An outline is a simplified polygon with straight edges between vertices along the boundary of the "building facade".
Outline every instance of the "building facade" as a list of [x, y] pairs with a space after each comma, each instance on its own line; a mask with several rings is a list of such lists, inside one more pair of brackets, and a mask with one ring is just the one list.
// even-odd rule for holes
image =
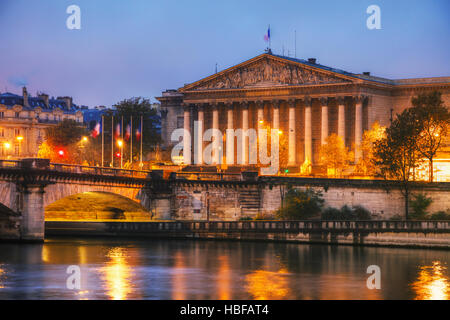
[[[258, 129], [263, 124], [267, 124], [285, 134], [288, 142], [288, 166], [300, 169], [302, 164], [311, 163], [313, 171], [319, 160], [319, 151], [328, 136], [333, 133], [339, 135], [347, 147], [355, 153], [355, 163], [362, 157], [361, 146], [364, 131], [369, 130], [376, 120], [382, 126], [388, 126], [395, 115], [411, 105], [411, 98], [417, 94], [436, 90], [441, 92], [445, 105], [450, 106], [450, 77], [425, 78], [392, 80], [373, 76], [368, 73], [356, 74], [321, 65], [314, 59], [303, 60], [273, 54], [269, 51], [242, 63], [190, 84], [176, 90], [167, 90], [157, 99], [161, 102], [162, 124], [162, 137], [166, 148], [172, 148], [177, 142], [171, 141], [171, 133], [178, 128], [185, 128], [189, 133], [193, 133], [195, 121], [203, 121], [202, 133], [205, 129], [214, 128], [226, 133], [226, 129]], [[194, 133], [189, 136], [192, 147], [191, 154], [184, 158], [185, 164], [191, 164], [204, 149], [206, 142], [194, 141]], [[236, 140], [230, 139], [224, 142], [224, 157], [236, 157]], [[249, 161], [248, 150], [245, 146], [245, 161]]]
[[78, 106], [72, 103], [72, 97], [65, 97], [51, 98], [46, 94], [40, 94], [36, 97], [31, 97], [24, 86], [22, 96], [8, 92], [0, 94], [0, 159], [17, 159], [29, 157], [37, 157], [39, 146], [45, 139], [45, 129], [49, 127], [54, 126], [65, 119], [71, 119], [78, 122], [83, 123], [83, 115]]

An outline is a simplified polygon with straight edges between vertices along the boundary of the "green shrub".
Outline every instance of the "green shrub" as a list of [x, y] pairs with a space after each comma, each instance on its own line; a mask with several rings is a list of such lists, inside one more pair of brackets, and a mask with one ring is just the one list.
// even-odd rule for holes
[[432, 202], [432, 199], [425, 196], [427, 195], [424, 194], [420, 194], [416, 195], [413, 195], [413, 200], [409, 201], [412, 209], [412, 213], [410, 215], [411, 219], [418, 220], [426, 219], [427, 211], [426, 211]]
[[341, 218], [341, 212], [339, 209], [330, 207], [328, 208], [327, 208], [323, 211], [321, 216], [322, 220], [340, 220]]
[[328, 208], [323, 211], [321, 216], [322, 220], [371, 220], [371, 215], [368, 210], [361, 206], [357, 206], [352, 209], [346, 205], [339, 209], [333, 208]]
[[440, 211], [433, 214], [428, 218], [431, 220], [450, 220], [450, 210], [447, 210], [447, 212], [443, 211]]
[[361, 206], [357, 206], [353, 208], [353, 211], [355, 220], [371, 220], [371, 215], [370, 211], [365, 208]]
[[321, 192], [310, 189], [303, 190], [291, 189], [286, 192], [285, 199], [283, 206], [276, 213], [277, 218], [285, 220], [297, 220], [308, 219], [316, 216], [320, 214], [322, 208], [324, 203]]
[[248, 217], [242, 217], [238, 220], [241, 221], [248, 221], [253, 220], [253, 218], [246, 216]]

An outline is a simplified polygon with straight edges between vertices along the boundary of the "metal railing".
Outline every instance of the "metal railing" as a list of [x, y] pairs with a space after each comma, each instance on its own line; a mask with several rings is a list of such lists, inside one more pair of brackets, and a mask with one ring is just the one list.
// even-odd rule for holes
[[174, 172], [175, 178], [179, 179], [196, 180], [205, 180], [212, 181], [210, 180], [227, 181], [238, 181], [242, 180], [242, 176], [241, 173], [237, 173], [215, 172], [185, 172], [179, 171], [181, 172]]

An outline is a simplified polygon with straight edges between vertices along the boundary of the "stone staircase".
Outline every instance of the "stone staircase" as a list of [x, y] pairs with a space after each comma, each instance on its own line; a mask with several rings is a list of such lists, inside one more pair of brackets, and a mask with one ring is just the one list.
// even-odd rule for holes
[[241, 207], [241, 217], [246, 217], [248, 216], [253, 217], [257, 215], [260, 210], [260, 194], [258, 189], [245, 189], [245, 188], [240, 190], [239, 195], [239, 203]]

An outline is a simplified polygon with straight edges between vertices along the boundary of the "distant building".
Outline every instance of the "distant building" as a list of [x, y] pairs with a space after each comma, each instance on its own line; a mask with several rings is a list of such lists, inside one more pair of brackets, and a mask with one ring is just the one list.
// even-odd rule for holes
[[83, 124], [83, 115], [79, 106], [74, 104], [71, 97], [64, 96], [64, 97], [51, 98], [46, 94], [42, 93], [35, 97], [29, 96], [26, 87], [23, 87], [22, 95], [19, 95], [7, 92], [0, 94], [0, 158], [5, 159], [16, 159], [37, 156], [39, 145], [45, 140], [45, 129], [49, 127], [54, 126], [65, 119], [71, 119]]
[[[264, 125], [276, 129], [286, 137], [288, 149], [288, 166], [292, 172], [312, 173], [321, 171], [319, 155], [320, 149], [330, 134], [337, 134], [345, 144], [355, 155], [355, 164], [362, 156], [361, 145], [364, 131], [370, 129], [375, 121], [387, 128], [396, 114], [411, 106], [411, 98], [421, 93], [440, 91], [445, 105], [450, 106], [450, 77], [403, 79], [393, 80], [374, 76], [367, 72], [356, 74], [319, 64], [314, 57], [306, 60], [277, 55], [269, 51], [249, 60], [175, 90], [166, 90], [157, 98], [161, 103], [162, 129], [163, 148], [169, 149], [179, 142], [170, 140], [175, 129], [185, 128], [184, 147], [189, 151], [185, 155], [184, 164], [205, 165], [202, 156], [208, 142], [198, 139], [194, 142], [194, 121], [202, 122], [203, 126], [196, 127], [197, 134], [201, 137], [206, 129], [217, 129], [224, 133], [228, 129], [241, 129], [245, 132], [251, 128], [260, 130]], [[241, 160], [237, 156], [236, 139], [223, 140], [226, 162], [244, 167], [250, 164], [248, 142], [244, 137]], [[450, 138], [445, 140], [443, 151], [436, 160], [436, 180], [442, 181], [450, 179]], [[221, 160], [219, 151], [214, 157], [214, 165]]]

